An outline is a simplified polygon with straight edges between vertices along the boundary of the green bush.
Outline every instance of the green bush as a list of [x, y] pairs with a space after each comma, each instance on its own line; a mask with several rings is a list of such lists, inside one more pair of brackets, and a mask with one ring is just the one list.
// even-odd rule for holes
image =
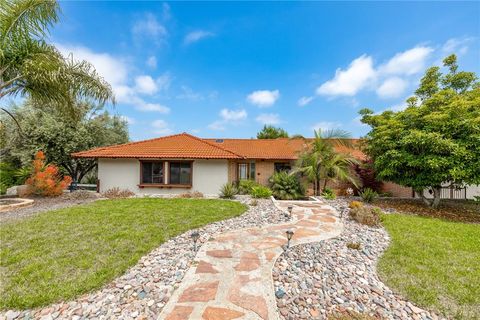
[[259, 185], [258, 186], [254, 186], [251, 191], [251, 193], [250, 193], [253, 198], [268, 198], [272, 195], [272, 191], [267, 187]]
[[270, 187], [275, 198], [282, 200], [291, 200], [300, 199], [305, 197], [305, 189], [296, 175], [292, 175], [284, 171], [282, 171], [273, 174], [271, 178], [269, 179]]
[[234, 198], [234, 196], [238, 193], [237, 189], [233, 183], [225, 183], [221, 188], [220, 192], [220, 196], [221, 198], [230, 199]]
[[378, 196], [377, 192], [369, 188], [366, 188], [359, 192], [359, 194], [364, 202], [368, 203], [372, 203]]
[[328, 200], [332, 200], [336, 199], [336, 195], [334, 191], [333, 190], [329, 188], [325, 188], [321, 195], [326, 199]]
[[238, 194], [246, 195], [247, 194], [251, 194], [253, 186], [254, 187], [259, 185], [253, 180], [242, 179], [244, 180], [240, 180], [238, 184]]
[[0, 162], [0, 194], [4, 194], [6, 191], [6, 189], [16, 184], [16, 180], [17, 180], [15, 176], [16, 169], [15, 168], [12, 164], [5, 162]]

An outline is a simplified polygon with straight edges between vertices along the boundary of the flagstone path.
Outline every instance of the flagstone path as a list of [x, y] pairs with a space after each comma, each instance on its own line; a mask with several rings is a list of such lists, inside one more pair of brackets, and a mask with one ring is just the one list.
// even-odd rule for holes
[[158, 319], [173, 320], [201, 319], [208, 320], [251, 319], [279, 319], [272, 278], [272, 270], [275, 260], [283, 251], [286, 244], [286, 230], [295, 231], [290, 245], [314, 242], [338, 236], [341, 232], [343, 227], [333, 208], [322, 201], [304, 201], [300, 202], [276, 201], [275, 204], [286, 212], [289, 205], [293, 206], [292, 218], [290, 222], [284, 224], [272, 225], [259, 228], [250, 228], [224, 233], [205, 243], [199, 250], [195, 258], [195, 262], [187, 272], [180, 285], [163, 309]]

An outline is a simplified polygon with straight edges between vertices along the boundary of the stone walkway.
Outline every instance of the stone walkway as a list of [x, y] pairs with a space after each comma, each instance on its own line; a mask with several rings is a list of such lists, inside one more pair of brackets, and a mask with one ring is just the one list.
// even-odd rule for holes
[[195, 258], [195, 262], [187, 272], [179, 287], [174, 293], [160, 314], [159, 319], [173, 320], [200, 319], [208, 320], [223, 319], [278, 319], [278, 315], [272, 277], [272, 268], [277, 257], [283, 252], [286, 241], [286, 230], [294, 231], [292, 245], [314, 242], [338, 236], [341, 232], [343, 227], [336, 215], [336, 210], [322, 201], [297, 201], [293, 202], [279, 201], [275, 204], [287, 212], [288, 205], [293, 205], [292, 220], [288, 223], [258, 228], [251, 228], [228, 232], [211, 239], [200, 248]]

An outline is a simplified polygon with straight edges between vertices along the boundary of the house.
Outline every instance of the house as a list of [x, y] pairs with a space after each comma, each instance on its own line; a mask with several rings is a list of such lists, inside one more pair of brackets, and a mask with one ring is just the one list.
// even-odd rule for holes
[[[130, 190], [138, 194], [178, 194], [190, 191], [198, 191], [210, 196], [218, 195], [222, 185], [228, 182], [234, 182], [244, 179], [251, 179], [265, 185], [270, 177], [275, 171], [288, 170], [292, 167], [300, 152], [306, 148], [309, 140], [284, 138], [274, 139], [202, 139], [186, 133], [182, 133], [153, 139], [119, 145], [98, 148], [73, 154], [75, 158], [98, 158], [98, 169], [99, 191], [103, 192], [114, 187]], [[357, 157], [363, 157], [362, 153], [357, 150], [351, 150]]]
[[[217, 196], [222, 186], [228, 182], [236, 182], [243, 179], [250, 179], [264, 185], [268, 184], [268, 180], [274, 172], [291, 169], [301, 152], [307, 148], [311, 139], [294, 138], [260, 139], [204, 139], [185, 133], [147, 140], [98, 148], [73, 154], [72, 156], [80, 158], [98, 158], [98, 186], [100, 193], [115, 187], [130, 190], [137, 194], [152, 194], [169, 195], [197, 191], [207, 196]], [[395, 197], [414, 197], [413, 190], [390, 182], [382, 182], [382, 192], [387, 192]], [[479, 192], [469, 187], [460, 194], [456, 191], [446, 190], [441, 194], [443, 198], [471, 198]], [[366, 158], [360, 150], [337, 147], [337, 151], [348, 153], [361, 160]], [[346, 189], [348, 184], [328, 185], [338, 190]]]

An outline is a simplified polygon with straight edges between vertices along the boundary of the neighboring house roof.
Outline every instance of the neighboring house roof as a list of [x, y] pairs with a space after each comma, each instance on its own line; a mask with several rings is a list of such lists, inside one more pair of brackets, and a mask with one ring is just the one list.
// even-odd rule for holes
[[[254, 159], [277, 160], [296, 160], [301, 152], [309, 147], [309, 143], [314, 139], [305, 139], [299, 138], [291, 139], [287, 138], [269, 139], [202, 139], [186, 133], [180, 134], [136, 142], [99, 148], [72, 154], [74, 157], [93, 158], [156, 158], [179, 159], [185, 158], [198, 159]], [[364, 154], [359, 150], [342, 147], [336, 147], [337, 151], [351, 154], [355, 157], [361, 159], [365, 158]], [[352, 142], [357, 143], [356, 138]]]

